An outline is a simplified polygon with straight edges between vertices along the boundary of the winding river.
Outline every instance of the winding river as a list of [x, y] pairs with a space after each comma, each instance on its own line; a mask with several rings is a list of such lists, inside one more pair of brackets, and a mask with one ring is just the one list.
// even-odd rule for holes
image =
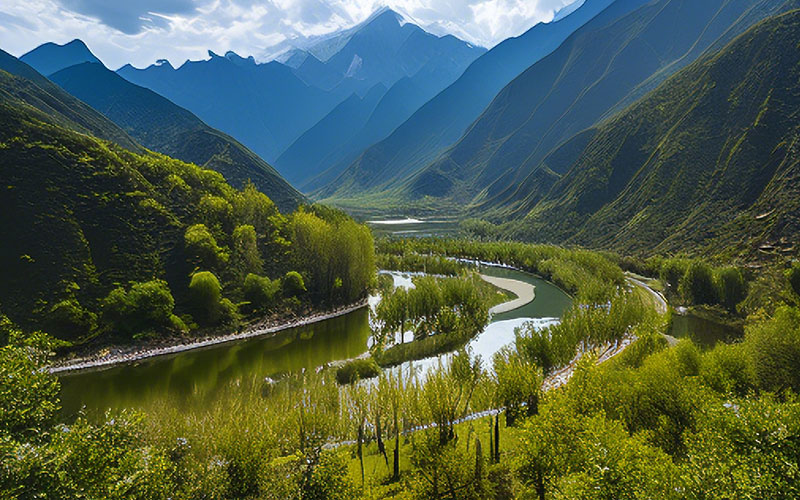
[[[68, 416], [75, 415], [82, 407], [90, 415], [102, 412], [109, 408], [135, 408], [146, 407], [155, 401], [167, 401], [179, 407], [191, 403], [192, 408], [214, 398], [219, 391], [241, 381], [280, 376], [284, 373], [316, 368], [335, 361], [357, 357], [366, 352], [370, 333], [367, 307], [349, 314], [310, 325], [286, 330], [269, 337], [248, 339], [112, 367], [107, 369], [64, 374], [60, 376], [63, 413]], [[520, 308], [493, 316], [485, 331], [469, 343], [473, 353], [481, 355], [484, 360], [490, 360], [493, 353], [514, 340], [514, 329], [529, 321], [543, 327], [557, 320], [570, 305], [571, 299], [556, 286], [532, 275], [514, 270], [484, 266], [480, 271], [487, 275], [524, 281], [535, 286], [535, 300]], [[413, 362], [417, 366], [423, 367], [436, 363], [437, 358]]]

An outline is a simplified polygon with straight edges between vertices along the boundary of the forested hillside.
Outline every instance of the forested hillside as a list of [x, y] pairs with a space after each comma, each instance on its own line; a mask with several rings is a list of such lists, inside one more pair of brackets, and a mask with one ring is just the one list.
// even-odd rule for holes
[[47, 115], [58, 124], [78, 132], [92, 135], [115, 143], [132, 151], [142, 151], [141, 147], [122, 129], [93, 108], [87, 105], [47, 79], [31, 67], [8, 53], [0, 50], [0, 79], [2, 83], [3, 99], [20, 99]]
[[369, 231], [344, 215], [328, 210], [299, 211], [287, 217], [280, 214], [272, 201], [249, 184], [240, 192], [231, 187], [219, 173], [153, 153], [133, 153], [116, 145], [62, 128], [45, 114], [7, 93], [0, 102], [0, 167], [4, 186], [0, 194], [0, 231], [5, 237], [0, 249], [0, 262], [6, 284], [0, 291], [0, 308], [14, 321], [27, 328], [44, 327], [61, 338], [79, 342], [98, 337], [126, 342], [139, 335], [154, 336], [205, 326], [236, 323], [241, 314], [349, 303], [363, 297], [374, 273], [372, 240]]
[[152, 91], [131, 83], [98, 63], [87, 62], [63, 69], [51, 75], [50, 79], [75, 96], [87, 103], [123, 128], [142, 145], [154, 151], [222, 173], [228, 182], [237, 187], [242, 187], [248, 182], [252, 182], [260, 191], [268, 194], [283, 211], [291, 211], [303, 200], [302, 196], [291, 186], [267, 163], [232, 137], [208, 126], [193, 114]]
[[692, 65], [623, 113], [601, 126], [570, 168], [543, 197], [515, 229], [515, 234], [524, 238], [546, 239], [617, 248], [626, 252], [644, 250], [665, 252], [687, 247], [707, 248], [710, 252], [755, 252], [760, 246], [792, 249], [800, 232], [798, 192], [798, 118], [800, 69], [800, 10], [762, 22], [719, 52]]

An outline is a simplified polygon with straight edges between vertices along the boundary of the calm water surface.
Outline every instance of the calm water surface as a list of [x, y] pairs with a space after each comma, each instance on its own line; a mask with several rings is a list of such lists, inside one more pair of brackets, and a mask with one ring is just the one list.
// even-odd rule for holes
[[712, 348], [719, 342], [729, 343], [743, 337], [743, 333], [742, 329], [701, 317], [693, 314], [681, 315], [675, 314], [672, 318], [672, 322], [670, 326], [670, 335], [677, 338], [689, 338], [698, 345], [703, 348]]
[[[331, 362], [356, 357], [366, 352], [370, 334], [368, 310], [364, 308], [344, 316], [302, 327], [287, 330], [273, 337], [249, 339], [142, 361], [102, 370], [66, 374], [60, 377], [62, 386], [61, 395], [64, 415], [71, 416], [83, 407], [91, 414], [110, 408], [126, 408], [146, 407], [154, 401], [168, 400], [172, 405], [195, 407], [213, 399], [221, 390], [240, 381], [278, 377], [282, 374], [319, 367]], [[514, 329], [530, 320], [543, 327], [557, 320], [570, 305], [571, 299], [554, 285], [526, 273], [498, 268], [482, 268], [483, 273], [530, 282], [535, 286], [536, 300], [522, 308], [495, 316], [485, 331], [470, 343], [470, 347], [485, 360], [490, 360], [493, 353], [514, 340]], [[435, 364], [438, 357], [413, 364], [422, 367]]]
[[439, 218], [434, 219], [412, 218], [407, 218], [398, 218], [371, 220], [366, 222], [376, 236], [422, 237], [438, 236], [439, 237], [454, 236], [460, 232], [459, 223], [455, 220]]

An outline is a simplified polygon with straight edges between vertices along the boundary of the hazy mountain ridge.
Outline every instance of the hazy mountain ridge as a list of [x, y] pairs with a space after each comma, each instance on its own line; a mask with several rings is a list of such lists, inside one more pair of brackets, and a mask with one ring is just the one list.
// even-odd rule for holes
[[[364, 79], [359, 85], [375, 82], [379, 85], [389, 84], [388, 90], [377, 105], [369, 99], [363, 99], [361, 108], [351, 113], [360, 118], [355, 120], [342, 120], [342, 115], [336, 108], [317, 124], [302, 135], [275, 161], [276, 166], [305, 190], [310, 190], [338, 174], [367, 147], [388, 135], [422, 105], [459, 77], [467, 66], [485, 50], [473, 47], [453, 37], [436, 37], [410, 24], [399, 25], [394, 12], [388, 11], [373, 22], [380, 23], [381, 29], [374, 28], [366, 33], [357, 33], [351, 40], [355, 47], [346, 46], [340, 53], [343, 60], [358, 52], [361, 46], [372, 46], [374, 38], [380, 38], [384, 32], [396, 31], [398, 45], [396, 49], [384, 48], [384, 52], [396, 51], [392, 56], [374, 54], [371, 59], [383, 61], [383, 65], [392, 66], [391, 61], [401, 63], [389, 70], [383, 70]], [[328, 137], [321, 135], [320, 125], [331, 124], [335, 120], [340, 120], [338, 126], [334, 126]], [[328, 72], [317, 71], [323, 79], [339, 73], [324, 65]], [[310, 54], [301, 68], [311, 61], [318, 67], [323, 64]], [[350, 131], [344, 141], [340, 128], [345, 128]], [[364, 70], [364, 64], [371, 64], [367, 59], [359, 69]], [[358, 79], [359, 75], [357, 71], [353, 78]]]
[[[466, 65], [485, 51], [451, 36], [437, 37], [412, 24], [404, 22], [395, 11], [384, 10], [348, 35], [346, 43], [327, 60], [321, 61], [310, 53], [298, 64], [290, 66], [274, 61], [259, 65], [253, 58], [243, 58], [233, 53], [222, 56], [210, 53], [210, 59], [203, 61], [189, 61], [176, 69], [164, 63], [139, 70], [127, 64], [117, 72], [131, 82], [151, 89], [196, 114], [212, 126], [231, 134], [268, 161], [274, 161], [293, 143], [322, 120], [342, 102], [354, 93], [363, 98], [377, 83], [390, 87], [403, 77], [412, 77], [429, 64], [451, 69], [452, 73], [460, 73]], [[276, 164], [280, 171], [292, 178], [295, 164], [283, 168]]]
[[150, 90], [133, 84], [101, 65], [87, 62], [53, 73], [50, 78], [66, 90], [89, 104], [119, 125], [144, 146], [155, 151], [220, 172], [231, 184], [240, 187], [251, 180], [259, 190], [270, 196], [282, 210], [291, 210], [303, 201], [303, 197], [293, 188], [269, 165], [230, 136], [211, 128], [193, 114]]
[[314, 193], [318, 198], [345, 197], [387, 186], [393, 181], [401, 181], [433, 159], [441, 150], [454, 142], [508, 82], [531, 65], [554, 50], [577, 29], [605, 9], [614, 0], [590, 0], [569, 15], [556, 22], [536, 25], [521, 36], [504, 41], [474, 61], [456, 81], [418, 109], [414, 114], [387, 137], [364, 151], [337, 179]]
[[62, 69], [81, 63], [88, 62], [102, 64], [100, 60], [90, 51], [83, 41], [76, 39], [66, 44], [60, 45], [50, 42], [43, 44], [23, 55], [19, 59], [35, 69], [44, 76], [48, 76]]

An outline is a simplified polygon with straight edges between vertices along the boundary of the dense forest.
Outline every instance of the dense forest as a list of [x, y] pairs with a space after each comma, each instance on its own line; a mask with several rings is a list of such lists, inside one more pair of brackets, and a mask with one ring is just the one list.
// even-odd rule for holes
[[237, 191], [218, 173], [150, 152], [140, 154], [57, 126], [45, 115], [13, 99], [0, 105], [0, 143], [3, 149], [3, 194], [0, 199], [3, 215], [0, 230], [7, 237], [0, 251], [6, 282], [0, 293], [2, 311], [26, 329], [42, 328], [60, 339], [79, 344], [91, 340], [127, 342], [135, 338], [165, 336], [218, 325], [236, 325], [242, 316], [330, 307], [362, 300], [373, 281], [374, 253], [370, 231], [342, 213], [323, 207], [303, 207], [288, 215], [281, 214], [270, 199], [250, 184]]

